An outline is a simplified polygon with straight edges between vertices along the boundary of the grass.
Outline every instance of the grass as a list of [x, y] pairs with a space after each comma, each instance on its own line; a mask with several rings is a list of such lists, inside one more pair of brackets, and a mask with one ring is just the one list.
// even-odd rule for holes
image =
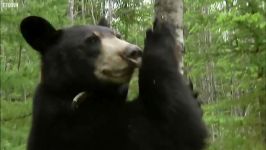
[[[248, 113], [245, 117], [232, 114], [230, 110], [232, 107], [226, 108], [219, 105], [223, 103], [218, 103], [214, 104], [208, 104], [203, 107], [204, 111], [204, 120], [208, 125], [210, 134], [208, 150], [265, 150], [266, 144], [263, 139], [264, 135], [263, 134], [263, 130], [265, 130], [265, 124], [261, 118], [259, 117], [259, 113], [253, 112]], [[227, 105], [227, 107], [229, 106], [231, 105]]]
[[1, 100], [1, 105], [1, 150], [25, 150], [26, 148], [26, 143], [31, 121], [31, 101], [29, 100], [21, 102], [14, 102]]

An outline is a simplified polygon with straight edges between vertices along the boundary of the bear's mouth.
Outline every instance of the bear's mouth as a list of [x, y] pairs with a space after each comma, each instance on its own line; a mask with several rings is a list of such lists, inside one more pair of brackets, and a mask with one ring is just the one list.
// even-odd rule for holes
[[102, 73], [106, 76], [114, 78], [124, 78], [131, 77], [132, 73], [133, 73], [134, 69], [133, 67], [127, 67], [129, 68], [118, 69], [114, 70], [108, 69], [103, 70]]
[[135, 59], [127, 59], [128, 63], [134, 67], [140, 68], [141, 64], [142, 61], [140, 60], [142, 60], [140, 56], [139, 58]]

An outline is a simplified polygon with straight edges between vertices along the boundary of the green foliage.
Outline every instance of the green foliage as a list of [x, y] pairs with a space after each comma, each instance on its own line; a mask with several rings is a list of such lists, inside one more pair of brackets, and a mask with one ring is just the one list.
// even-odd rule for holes
[[[265, 124], [262, 120], [257, 118], [257, 114], [253, 112], [262, 110], [255, 110], [258, 108], [258, 104], [251, 103], [247, 100], [243, 103], [242, 99], [235, 101], [225, 100], [220, 103], [211, 104], [204, 106], [205, 116], [205, 120], [208, 124], [210, 132], [211, 132], [209, 140], [210, 143], [208, 149], [211, 150], [236, 149], [236, 150], [240, 149], [255, 150], [264, 150], [266, 145], [261, 137], [264, 137], [263, 130]], [[248, 106], [244, 115], [235, 113], [232, 113], [232, 110], [240, 110], [244, 106]]]
[[11, 102], [3, 100], [1, 102], [1, 145], [0, 149], [3, 150], [24, 150], [26, 146], [26, 139], [27, 139], [30, 126], [31, 118], [31, 101], [27, 100], [22, 102], [16, 101], [18, 102]]
[[266, 27], [265, 29], [266, 19], [265, 15], [266, 9], [259, 6], [265, 5], [265, 2], [256, 0], [252, 1], [230, 1], [215, 0], [193, 1], [193, 6], [191, 0], [185, 0], [188, 7], [185, 16], [185, 23], [189, 33], [186, 40], [186, 46], [187, 52], [185, 58], [185, 64], [189, 67], [188, 74], [193, 80], [200, 93], [200, 97], [204, 103], [205, 119], [209, 126], [210, 131], [209, 150], [238, 149], [253, 149], [260, 150], [265, 149], [266, 101], [265, 97], [266, 69], [265, 61], [266, 55]]

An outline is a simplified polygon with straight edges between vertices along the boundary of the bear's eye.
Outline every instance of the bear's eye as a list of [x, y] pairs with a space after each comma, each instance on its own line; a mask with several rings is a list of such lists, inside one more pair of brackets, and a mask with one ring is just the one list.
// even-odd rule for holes
[[98, 41], [99, 41], [99, 37], [95, 34], [93, 33], [91, 36], [87, 37], [85, 41], [87, 42], [85, 43], [94, 43]]

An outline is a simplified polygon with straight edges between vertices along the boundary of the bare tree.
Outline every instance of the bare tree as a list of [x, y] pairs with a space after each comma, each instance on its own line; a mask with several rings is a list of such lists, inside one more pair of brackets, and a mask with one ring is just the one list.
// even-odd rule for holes
[[177, 46], [176, 55], [177, 61], [179, 64], [180, 73], [183, 74], [183, 59], [182, 57], [184, 49], [184, 45], [183, 28], [183, 0], [155, 0], [155, 6], [154, 4], [155, 12], [155, 17], [159, 20], [168, 22], [172, 24], [176, 27]]
[[68, 6], [69, 4], [68, 11], [68, 17], [69, 17], [72, 24], [74, 23], [74, 0], [68, 0]]
[[81, 0], [81, 13], [83, 21], [85, 21], [85, 13], [86, 7], [85, 9], [85, 4], [84, 0]]
[[113, 14], [113, 0], [108, 0], [108, 5], [107, 18], [108, 24], [111, 26]]
[[93, 24], [96, 24], [96, 20], [94, 14], [94, 8], [93, 1], [90, 0], [91, 9], [89, 10], [91, 10], [91, 14], [93, 22]]

